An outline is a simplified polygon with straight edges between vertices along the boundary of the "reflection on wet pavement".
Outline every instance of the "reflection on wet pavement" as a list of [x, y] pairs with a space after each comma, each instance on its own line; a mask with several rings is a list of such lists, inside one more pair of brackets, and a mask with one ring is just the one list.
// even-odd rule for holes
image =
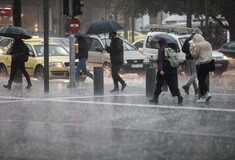
[[[184, 100], [182, 107], [177, 105], [177, 99], [171, 97], [170, 92], [163, 92], [158, 106], [147, 103], [149, 98], [145, 98], [144, 78], [132, 82], [128, 75], [124, 77], [130, 82], [124, 93], [110, 94], [109, 91], [112, 87], [112, 81], [108, 80], [105, 86], [105, 95], [101, 96], [94, 96], [92, 82], [88, 80], [85, 84], [73, 89], [66, 89], [67, 82], [51, 81], [51, 88], [50, 93], [44, 94], [42, 84], [34, 81], [33, 87], [30, 91], [14, 88], [10, 91], [1, 90], [0, 95], [0, 160], [88, 160], [92, 159], [107, 160], [141, 160], [166, 159], [183, 160], [194, 159], [192, 160], [223, 159], [233, 160], [235, 156], [235, 125], [234, 90], [235, 82], [228, 79], [228, 75], [226, 74], [219, 77], [211, 75], [211, 86], [212, 98], [210, 102], [206, 104], [199, 104], [195, 103], [197, 97], [193, 95], [193, 90], [191, 90], [192, 95], [185, 95], [181, 89]], [[180, 75], [179, 78], [180, 86], [186, 82], [187, 77]], [[0, 81], [1, 86], [6, 81]]]

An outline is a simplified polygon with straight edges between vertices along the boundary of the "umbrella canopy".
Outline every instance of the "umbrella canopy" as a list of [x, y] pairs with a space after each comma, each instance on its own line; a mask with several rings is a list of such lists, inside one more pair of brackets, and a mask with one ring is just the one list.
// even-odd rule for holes
[[153, 36], [152, 40], [157, 42], [160, 38], [165, 38], [166, 39], [168, 44], [170, 43], [175, 44], [177, 44], [177, 42], [171, 35], [165, 34], [158, 34], [154, 36]]
[[86, 34], [100, 34], [105, 33], [116, 32], [118, 30], [124, 29], [123, 28], [120, 24], [113, 20], [99, 20], [91, 24], [89, 28], [87, 29]]
[[0, 36], [2, 36], [14, 38], [18, 37], [22, 39], [30, 39], [31, 37], [24, 29], [20, 27], [10, 26], [3, 26], [5, 27], [1, 27], [0, 30]]

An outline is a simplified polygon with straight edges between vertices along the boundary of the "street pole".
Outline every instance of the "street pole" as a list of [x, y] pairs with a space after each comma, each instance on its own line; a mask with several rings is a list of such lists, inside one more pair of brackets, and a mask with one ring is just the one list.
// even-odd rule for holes
[[[14, 0], [13, 3], [13, 25], [19, 27], [21, 27], [21, 0]], [[17, 83], [22, 83], [22, 73], [20, 69], [17, 69], [17, 71], [15, 75], [14, 82]]]
[[[69, 85], [66, 87], [71, 88], [72, 88], [76, 87], [75, 82], [75, 45], [74, 47], [75, 38], [74, 34], [70, 32], [69, 40], [70, 46], [69, 44], [70, 54], [70, 80]], [[72, 18], [73, 12], [73, 5], [72, 0], [69, 0], [69, 12], [70, 18]]]
[[48, 0], [44, 0], [44, 92], [49, 92], [49, 24], [48, 26], [49, 22], [49, 18], [48, 7], [49, 9], [48, 4], [49, 6]]

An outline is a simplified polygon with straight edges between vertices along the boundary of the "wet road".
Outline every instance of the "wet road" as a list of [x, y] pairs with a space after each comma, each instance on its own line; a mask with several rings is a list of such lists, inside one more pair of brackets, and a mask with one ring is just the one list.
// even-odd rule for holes
[[[66, 89], [68, 81], [58, 80], [50, 81], [50, 92], [45, 94], [43, 90], [43, 83], [33, 80], [33, 88], [29, 91], [27, 91], [19, 85], [15, 85], [10, 92], [1, 88], [0, 93], [0, 159], [3, 160], [134, 160], [164, 160], [168, 159], [179, 160], [204, 160], [212, 159], [231, 160], [235, 159], [235, 102], [234, 98], [235, 94], [235, 70], [230, 70], [221, 76], [211, 75], [211, 88], [212, 98], [208, 104], [199, 104], [195, 103], [197, 98], [191, 88], [190, 95], [185, 95], [180, 87], [184, 100], [182, 107], [177, 105], [177, 98], [172, 98], [169, 92], [163, 92], [160, 97], [159, 105], [153, 105], [148, 103], [149, 98], [145, 97], [145, 78], [140, 78], [136, 75], [124, 75], [123, 77], [127, 82], [128, 86], [124, 92], [110, 95], [109, 90], [113, 88], [111, 79], [105, 79], [105, 94], [102, 96], [93, 96], [93, 82], [88, 79], [85, 84], [72, 89]], [[183, 75], [179, 75], [179, 80], [180, 86], [184, 85], [187, 80], [187, 76]], [[7, 81], [3, 79], [0, 83], [1, 87]], [[23, 86], [26, 85], [24, 80]]]

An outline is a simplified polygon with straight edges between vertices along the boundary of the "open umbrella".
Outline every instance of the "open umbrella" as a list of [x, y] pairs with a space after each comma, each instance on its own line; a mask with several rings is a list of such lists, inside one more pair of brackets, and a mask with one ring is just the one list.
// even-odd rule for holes
[[26, 39], [30, 39], [31, 37], [24, 29], [20, 27], [10, 26], [3, 26], [5, 27], [1, 27], [0, 30], [0, 36], [2, 36], [14, 38], [19, 37], [17, 38]]
[[86, 34], [100, 34], [105, 33], [116, 32], [118, 30], [124, 29], [123, 28], [120, 24], [113, 20], [99, 20], [95, 22], [90, 25], [86, 32]]
[[168, 44], [170, 43], [175, 44], [177, 44], [177, 42], [171, 35], [165, 34], [158, 34], [154, 36], [153, 35], [152, 40], [157, 42], [160, 38], [165, 38], [166, 39]]

